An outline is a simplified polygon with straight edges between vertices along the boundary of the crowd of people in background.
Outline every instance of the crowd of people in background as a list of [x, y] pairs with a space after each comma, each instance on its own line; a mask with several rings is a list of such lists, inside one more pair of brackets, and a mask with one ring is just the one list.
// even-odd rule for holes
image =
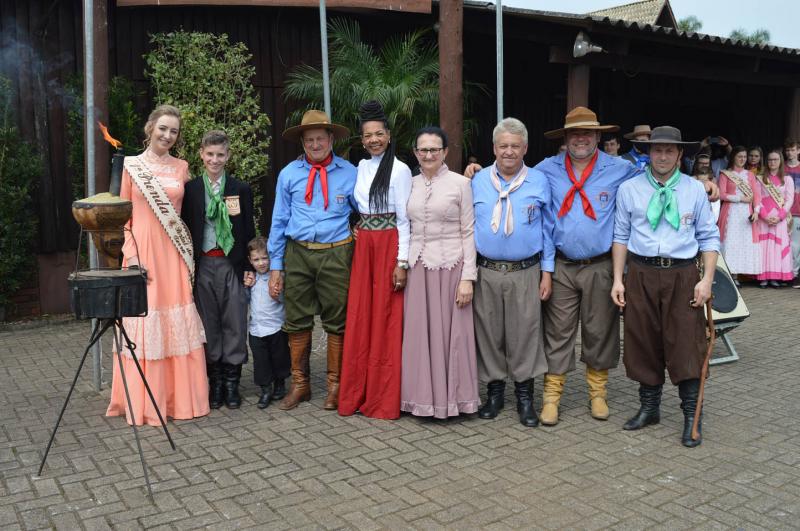
[[[723, 136], [703, 138], [695, 154], [683, 156], [682, 171], [702, 181], [718, 183], [721, 201], [712, 201], [711, 206], [721, 232], [723, 257], [737, 284], [744, 278], [756, 282], [761, 288], [789, 286], [800, 289], [800, 223], [792, 219], [800, 214], [800, 139], [787, 139], [783, 146], [768, 147], [733, 145]], [[648, 155], [638, 151], [635, 144], [627, 153], [620, 153], [623, 138], [632, 141], [648, 139], [651, 133], [649, 125], [637, 125], [631, 132], [624, 135], [610, 134], [603, 138], [603, 149], [607, 154], [622, 157], [641, 168], [648, 163]]]

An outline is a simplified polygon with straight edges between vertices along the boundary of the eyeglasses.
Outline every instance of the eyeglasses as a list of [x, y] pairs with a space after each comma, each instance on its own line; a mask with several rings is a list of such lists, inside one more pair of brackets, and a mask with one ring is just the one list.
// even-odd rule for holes
[[416, 149], [415, 147], [415, 151], [419, 154], [423, 156], [432, 155], [437, 155], [441, 152], [442, 152], [444, 148], [439, 147], [441, 148], [426, 148]]
[[374, 138], [381, 140], [387, 136], [385, 131], [381, 130], [378, 131], [374, 133], [370, 133], [362, 134], [361, 137], [363, 140], [368, 141]]

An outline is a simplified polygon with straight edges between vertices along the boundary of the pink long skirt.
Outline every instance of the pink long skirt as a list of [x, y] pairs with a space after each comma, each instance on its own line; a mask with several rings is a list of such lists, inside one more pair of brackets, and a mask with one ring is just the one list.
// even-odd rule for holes
[[[169, 419], [186, 420], [207, 415], [210, 411], [208, 399], [208, 383], [206, 375], [204, 351], [202, 347], [186, 355], [169, 357], [158, 360], [138, 359], [140, 363], [165, 421]], [[122, 355], [123, 366], [137, 426], [144, 424], [159, 426], [160, 422], [132, 358]], [[113, 353], [113, 369], [111, 401], [106, 416], [125, 416], [128, 423], [132, 425], [116, 353]]]
[[409, 272], [404, 297], [404, 320], [402, 358], [401, 410], [419, 416], [430, 416], [441, 418], [476, 412], [480, 404], [479, 400], [472, 304], [460, 309], [455, 304], [457, 288], [461, 277], [462, 263], [451, 269], [427, 270], [419, 260]]

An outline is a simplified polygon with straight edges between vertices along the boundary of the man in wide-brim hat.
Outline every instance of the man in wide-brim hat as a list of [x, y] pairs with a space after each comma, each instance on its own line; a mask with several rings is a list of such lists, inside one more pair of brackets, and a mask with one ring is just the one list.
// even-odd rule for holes
[[324, 409], [337, 409], [350, 268], [353, 249], [349, 218], [355, 204], [353, 194], [356, 178], [356, 167], [332, 152], [334, 140], [350, 137], [348, 129], [331, 121], [325, 112], [310, 109], [302, 116], [301, 124], [284, 130], [282, 138], [301, 144], [305, 156], [288, 164], [279, 174], [268, 246], [270, 261], [269, 295], [277, 299], [285, 291], [285, 322], [283, 329], [288, 333], [291, 359], [292, 387], [279, 407], [290, 410], [311, 397], [308, 366], [315, 313], [320, 313], [323, 328], [327, 333], [327, 396]]
[[563, 139], [568, 151], [544, 160], [535, 167], [546, 176], [551, 192], [551, 199], [544, 212], [549, 225], [553, 226], [553, 243], [556, 249], [555, 267], [552, 276], [552, 294], [543, 307], [544, 349], [548, 367], [544, 380], [544, 402], [540, 417], [543, 425], [555, 425], [558, 421], [558, 410], [567, 372], [575, 368], [574, 348], [579, 320], [582, 333], [582, 348], [581, 359], [586, 365], [586, 379], [589, 391], [590, 412], [593, 418], [604, 420], [609, 417], [606, 389], [609, 369], [617, 366], [620, 354], [619, 333], [619, 311], [608, 298], [612, 283], [611, 247], [613, 232], [614, 204], [618, 187], [637, 173], [636, 168], [620, 158], [611, 156], [598, 149], [601, 132], [618, 131], [618, 125], [601, 125], [594, 112], [584, 107], [577, 107], [568, 113], [563, 127], [546, 133], [547, 139]]
[[638, 167], [642, 171], [649, 162], [649, 157], [646, 150], [638, 149], [637, 142], [649, 140], [652, 131], [649, 125], [636, 125], [632, 131], [623, 135], [624, 138], [631, 141], [634, 144], [630, 151], [622, 155], [623, 158]]
[[[625, 311], [625, 366], [628, 377], [640, 383], [640, 410], [622, 427], [626, 430], [635, 430], [660, 422], [660, 406], [665, 368], [673, 384], [678, 386], [684, 415], [683, 444], [691, 448], [700, 444], [701, 438], [693, 440], [691, 434], [697, 404], [700, 378], [706, 350], [704, 305], [709, 301], [721, 238], [702, 182], [680, 172], [680, 162], [685, 150], [697, 148], [698, 142], [683, 142], [680, 130], [670, 126], [653, 128], [650, 139], [636, 142], [649, 150], [650, 162], [644, 172], [621, 185], [617, 195], [613, 250], [614, 279], [611, 294], [612, 301]], [[704, 276], [700, 279], [695, 258], [701, 252]], [[627, 276], [622, 279], [627, 262]]]

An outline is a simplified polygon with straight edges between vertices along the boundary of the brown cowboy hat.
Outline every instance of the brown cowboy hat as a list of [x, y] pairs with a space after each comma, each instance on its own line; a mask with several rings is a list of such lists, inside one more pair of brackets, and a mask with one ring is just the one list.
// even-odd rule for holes
[[631, 140], [637, 136], [645, 134], [649, 136], [653, 133], [649, 125], [636, 125], [632, 131], [623, 135], [625, 139]]
[[613, 132], [619, 130], [619, 126], [613, 125], [601, 125], [597, 119], [596, 114], [588, 108], [579, 106], [570, 111], [566, 116], [564, 127], [559, 129], [548, 131], [543, 135], [549, 139], [557, 139], [563, 137], [568, 129], [580, 129]]
[[653, 129], [649, 140], [645, 141], [641, 141], [633, 140], [632, 143], [638, 146], [648, 146], [654, 144], [677, 144], [681, 149], [700, 146], [700, 142], [682, 141], [682, 135], [680, 130], [671, 126], [661, 126]]
[[303, 131], [310, 129], [317, 129], [321, 128], [326, 129], [332, 132], [336, 140], [347, 139], [350, 135], [349, 131], [346, 127], [331, 122], [327, 114], [323, 111], [311, 109], [305, 112], [301, 120], [301, 124], [296, 126], [290, 127], [283, 131], [282, 136], [287, 141], [298, 142]]

